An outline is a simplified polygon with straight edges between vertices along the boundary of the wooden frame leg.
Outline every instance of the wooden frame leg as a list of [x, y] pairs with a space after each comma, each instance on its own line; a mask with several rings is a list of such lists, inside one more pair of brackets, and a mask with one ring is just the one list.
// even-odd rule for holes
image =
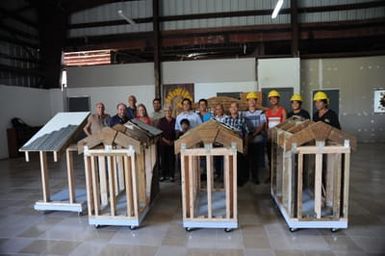
[[46, 152], [40, 151], [39, 154], [40, 158], [41, 174], [42, 183], [43, 199], [44, 202], [49, 202], [50, 200], [49, 180], [48, 167], [47, 160], [47, 156]]
[[67, 173], [68, 183], [69, 202], [71, 203], [75, 203], [75, 198], [76, 200], [75, 193], [75, 183], [73, 165], [73, 154], [68, 148], [66, 151]]
[[87, 201], [88, 215], [91, 216], [92, 216], [93, 206], [92, 201], [93, 203], [93, 192], [91, 179], [92, 175], [91, 172], [92, 172], [91, 168], [90, 157], [84, 156], [85, 175], [86, 183], [87, 197]]
[[98, 156], [98, 170], [100, 181], [99, 179], [100, 185], [101, 204], [104, 208], [108, 203], [107, 181], [106, 162], [104, 156]]

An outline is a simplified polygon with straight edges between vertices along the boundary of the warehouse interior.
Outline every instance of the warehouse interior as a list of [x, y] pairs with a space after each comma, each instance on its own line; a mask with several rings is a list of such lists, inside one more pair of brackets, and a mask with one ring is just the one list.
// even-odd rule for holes
[[[385, 255], [385, 162], [384, 158], [385, 134], [385, 0], [346, 0], [340, 1], [286, 0], [6, 0], [0, 2], [0, 168], [2, 173], [0, 181], [0, 255], [212, 255], [337, 255]], [[272, 197], [269, 183], [254, 184], [250, 182], [238, 188], [238, 227], [226, 233], [222, 228], [199, 228], [187, 231], [182, 220], [184, 209], [181, 172], [176, 172], [176, 182], [160, 182], [159, 191], [141, 225], [135, 229], [117, 225], [90, 225], [86, 210], [78, 214], [66, 211], [37, 211], [33, 204], [42, 198], [42, 155], [37, 152], [19, 152], [20, 148], [42, 127], [59, 113], [82, 111], [94, 112], [97, 104], [103, 101], [107, 114], [115, 115], [118, 102], [127, 103], [127, 96], [133, 95], [151, 111], [154, 97], [166, 102], [167, 90], [179, 85], [189, 89], [193, 102], [214, 97], [241, 95], [250, 92], [261, 92], [261, 105], [268, 107], [268, 92], [276, 88], [281, 94], [283, 107], [290, 108], [289, 98], [294, 92], [303, 96], [303, 108], [312, 114], [317, 110], [312, 98], [317, 91], [327, 92], [331, 106], [338, 116], [343, 131], [357, 141], [357, 149], [351, 150], [348, 208], [348, 227], [334, 230], [323, 228], [289, 228], [281, 211]], [[65, 152], [48, 154], [50, 192], [56, 192], [67, 185], [67, 165]], [[73, 160], [75, 185], [85, 185], [88, 179], [85, 173], [87, 166], [82, 154], [75, 153]], [[15, 124], [28, 126], [28, 132], [20, 133]], [[263, 180], [270, 175], [266, 169], [260, 175]], [[279, 13], [272, 17], [275, 8]]]

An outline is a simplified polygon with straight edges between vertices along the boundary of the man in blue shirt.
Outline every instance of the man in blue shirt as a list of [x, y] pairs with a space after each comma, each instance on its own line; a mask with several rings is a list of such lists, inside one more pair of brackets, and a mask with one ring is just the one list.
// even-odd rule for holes
[[129, 120], [136, 118], [136, 105], [137, 101], [135, 96], [134, 95], [130, 95], [128, 98], [128, 107], [126, 109], [126, 114]]
[[203, 123], [211, 119], [212, 117], [211, 111], [210, 113], [207, 108], [208, 108], [208, 101], [205, 99], [200, 99], [198, 103], [199, 105], [199, 111], [198, 113]]
[[128, 120], [127, 114], [126, 112], [127, 106], [123, 103], [119, 103], [117, 106], [117, 114], [113, 116], [110, 120], [109, 125], [111, 127], [115, 126], [117, 124], [125, 124]]

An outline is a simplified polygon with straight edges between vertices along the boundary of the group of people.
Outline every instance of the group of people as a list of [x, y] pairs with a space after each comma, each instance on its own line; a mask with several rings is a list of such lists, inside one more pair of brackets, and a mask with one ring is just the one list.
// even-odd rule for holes
[[[194, 112], [192, 102], [189, 98], [182, 99], [182, 112], [173, 118], [173, 110], [171, 105], [165, 105], [163, 109], [159, 98], [153, 99], [153, 112], [149, 115], [144, 104], [137, 104], [136, 96], [130, 95], [128, 99], [128, 106], [122, 102], [117, 105], [117, 113], [112, 117], [105, 113], [104, 103], [96, 103], [96, 113], [90, 116], [84, 130], [87, 136], [99, 131], [104, 127], [108, 126], [112, 127], [117, 124], [123, 124], [132, 119], [137, 119], [149, 125], [155, 126], [163, 131], [158, 145], [160, 168], [160, 182], [169, 179], [172, 183], [175, 179], [175, 165], [174, 142], [188, 130], [212, 119], [219, 121], [230, 127], [244, 139], [245, 154], [238, 154], [238, 185], [242, 186], [249, 180], [256, 184], [260, 184], [259, 174], [265, 167], [265, 156], [267, 155], [270, 166], [270, 154], [264, 154], [271, 151], [270, 129], [283, 122], [290, 117], [305, 119], [310, 119], [309, 113], [302, 108], [303, 98], [298, 94], [294, 94], [291, 98], [291, 109], [288, 113], [280, 103], [280, 93], [276, 90], [272, 90], [268, 93], [269, 107], [262, 107], [256, 103], [261, 100], [256, 92], [249, 92], [246, 97], [249, 108], [245, 111], [240, 111], [238, 102], [231, 103], [227, 114], [222, 104], [218, 104], [213, 108], [213, 112], [209, 111], [207, 99], [200, 99], [198, 103], [198, 109]], [[337, 114], [328, 107], [329, 99], [326, 93], [318, 90], [313, 99], [317, 110], [313, 115], [313, 121], [322, 121], [336, 128], [341, 129]], [[222, 160], [217, 158], [214, 162], [216, 176], [222, 177]]]

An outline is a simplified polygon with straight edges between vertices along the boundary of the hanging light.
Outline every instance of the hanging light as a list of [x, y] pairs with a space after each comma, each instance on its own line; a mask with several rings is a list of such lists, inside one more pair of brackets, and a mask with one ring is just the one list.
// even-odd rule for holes
[[283, 4], [284, 0], [278, 0], [277, 4], [276, 5], [272, 14], [272, 18], [275, 19], [277, 16]]
[[63, 69], [61, 75], [61, 91], [65, 90], [63, 89], [66, 88], [67, 88], [67, 71]]
[[133, 25], [137, 23], [132, 19], [128, 17], [124, 14], [122, 10], [118, 10], [118, 15], [125, 20], [130, 24]]

